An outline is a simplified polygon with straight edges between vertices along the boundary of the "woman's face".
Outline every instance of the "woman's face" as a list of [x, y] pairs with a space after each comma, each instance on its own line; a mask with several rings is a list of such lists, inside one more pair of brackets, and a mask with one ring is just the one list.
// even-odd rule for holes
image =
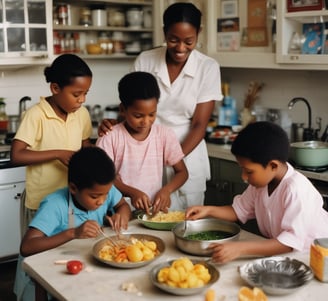
[[172, 62], [178, 64], [185, 63], [193, 49], [196, 47], [198, 36], [197, 30], [194, 26], [189, 23], [185, 22], [179, 22], [170, 26], [168, 30], [165, 35], [165, 39], [167, 44], [168, 59]]

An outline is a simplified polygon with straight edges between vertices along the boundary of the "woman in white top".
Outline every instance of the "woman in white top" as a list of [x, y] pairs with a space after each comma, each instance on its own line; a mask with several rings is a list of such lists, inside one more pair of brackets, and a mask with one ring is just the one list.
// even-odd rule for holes
[[[157, 79], [161, 92], [157, 112], [157, 122], [173, 129], [179, 138], [183, 151], [186, 156], [184, 160], [189, 173], [189, 178], [185, 184], [171, 196], [171, 210], [184, 209], [190, 206], [203, 204], [206, 187], [206, 182], [210, 177], [209, 159], [204, 138], [207, 125], [215, 105], [215, 101], [222, 100], [220, 69], [219, 64], [213, 59], [201, 53], [195, 49], [197, 44], [201, 21], [201, 13], [192, 3], [175, 3], [168, 7], [163, 15], [164, 33], [166, 46], [157, 48], [141, 53], [136, 60], [133, 67], [133, 71], [144, 71], [152, 73]], [[104, 120], [99, 129], [100, 136], [112, 128], [109, 120]], [[166, 178], [170, 178], [173, 173], [172, 169], [166, 169]]]

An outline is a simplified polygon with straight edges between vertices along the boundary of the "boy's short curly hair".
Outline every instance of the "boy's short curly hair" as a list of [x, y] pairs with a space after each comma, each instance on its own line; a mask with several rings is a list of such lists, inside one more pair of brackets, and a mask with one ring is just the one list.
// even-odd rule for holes
[[90, 188], [96, 184], [102, 185], [106, 185], [114, 181], [115, 177], [115, 166], [113, 162], [104, 150], [98, 147], [85, 147], [74, 153], [69, 162], [68, 171], [68, 183], [74, 183], [79, 190]]
[[265, 167], [272, 160], [278, 160], [282, 162], [287, 162], [289, 155], [289, 140], [286, 132], [277, 124], [270, 122], [263, 121], [252, 123], [245, 127], [238, 135], [232, 145], [231, 150], [232, 154], [235, 156], [243, 157], [248, 159], [255, 163], [258, 163]]
[[155, 98], [158, 102], [160, 95], [160, 90], [156, 79], [151, 73], [140, 71], [135, 71], [125, 75], [119, 82], [118, 85], [119, 97], [124, 107], [126, 108], [133, 105], [136, 100], [144, 100], [153, 99]]

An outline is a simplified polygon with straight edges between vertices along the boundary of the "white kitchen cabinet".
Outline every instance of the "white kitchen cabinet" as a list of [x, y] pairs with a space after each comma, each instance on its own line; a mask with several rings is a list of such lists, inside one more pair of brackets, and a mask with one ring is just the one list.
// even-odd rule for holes
[[20, 197], [25, 187], [25, 167], [15, 167], [9, 168], [0, 169], [0, 239], [1, 243], [0, 250], [0, 260], [14, 256], [18, 254], [21, 240], [20, 225]]
[[[54, 46], [56, 49], [56, 43], [59, 43], [59, 49], [57, 54], [68, 52], [75, 52], [84, 58], [101, 59], [110, 59], [127, 58], [132, 57], [144, 50], [152, 48], [154, 39], [153, 34], [153, 3], [157, 3], [157, 1], [149, 0], [140, 1], [130, 0], [112, 1], [114, 0], [103, 0], [99, 1], [95, 0], [78, 1], [74, 0], [54, 0], [53, 3], [54, 21], [53, 19]], [[98, 40], [102, 33], [107, 37], [108, 49], [106, 51], [106, 44], [103, 53], [93, 54], [88, 54], [86, 47], [89, 42], [103, 44]], [[129, 11], [134, 9], [142, 12], [142, 22], [141, 26], [134, 26], [129, 24], [128, 17]], [[96, 24], [92, 17], [92, 13], [96, 8], [100, 9], [105, 21], [101, 23]], [[63, 5], [68, 9], [68, 19], [62, 22], [61, 17], [57, 14]], [[74, 35], [76, 38], [74, 50], [71, 50], [65, 46]], [[116, 35], [122, 37], [118, 42], [122, 42], [121, 51], [116, 51], [115, 46]], [[82, 17], [85, 11], [86, 20]], [[114, 14], [110, 15], [111, 11]], [[123, 23], [120, 22], [123, 18]], [[74, 37], [72, 42], [74, 44]]]
[[278, 18], [277, 27], [277, 31], [279, 38], [277, 41], [277, 63], [294, 64], [306, 69], [328, 69], [328, 54], [301, 54], [289, 53], [288, 49], [289, 47], [289, 43], [294, 32], [295, 32], [301, 37], [303, 33], [302, 30], [303, 23], [323, 23], [328, 21], [328, 10], [325, 9], [321, 10], [291, 12], [287, 12], [287, 6], [285, 1], [277, 1], [277, 14]]
[[20, 66], [34, 64], [45, 64], [52, 52], [51, 35], [51, 1], [43, 0], [0, 0], [0, 64], [1, 68], [12, 66]]
[[[204, 2], [204, 9], [203, 14], [207, 17], [204, 24], [207, 30], [204, 42], [206, 46], [205, 51], [208, 55], [217, 59], [222, 67], [243, 68], [279, 69], [298, 70], [324, 70], [328, 69], [328, 62], [327, 55], [291, 54], [288, 53], [288, 47], [291, 36], [296, 31], [302, 33], [302, 23], [328, 22], [328, 10], [305, 11], [299, 12], [287, 12], [287, 0], [276, 0], [276, 25], [277, 29], [276, 44], [276, 50], [274, 53], [271, 41], [272, 39], [270, 32], [270, 19], [268, 22], [268, 33], [269, 43], [267, 47], [243, 47], [242, 45], [238, 51], [217, 51], [217, 20], [220, 16], [221, 4], [221, 0], [209, 0]], [[238, 0], [238, 12], [240, 20], [240, 36], [242, 33], [242, 29], [247, 26], [247, 0]]]

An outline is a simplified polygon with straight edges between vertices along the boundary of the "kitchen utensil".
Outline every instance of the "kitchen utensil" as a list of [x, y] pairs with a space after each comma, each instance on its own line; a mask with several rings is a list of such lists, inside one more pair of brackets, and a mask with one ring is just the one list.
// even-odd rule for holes
[[313, 274], [311, 268], [302, 262], [288, 257], [268, 257], [270, 258], [258, 259], [239, 267], [239, 271], [241, 278], [245, 280], [251, 286], [262, 288], [267, 293], [273, 295], [285, 295], [293, 292], [309, 282], [309, 281], [313, 279]]
[[200, 287], [194, 288], [184, 288], [172, 287], [163, 283], [161, 283], [157, 280], [157, 276], [159, 272], [162, 268], [171, 266], [174, 260], [172, 260], [167, 262], [161, 263], [152, 268], [150, 275], [150, 279], [153, 284], [160, 289], [171, 294], [175, 295], [179, 295], [183, 296], [199, 294], [207, 290], [211, 286], [218, 281], [220, 275], [218, 270], [211, 264], [203, 260], [191, 260], [193, 264], [201, 264], [205, 266], [209, 271], [211, 278], [209, 282], [205, 285]]
[[[240, 228], [237, 224], [217, 219], [199, 219], [201, 220], [188, 221], [188, 236], [185, 235], [185, 226], [183, 221], [179, 223], [173, 227], [172, 232], [174, 236], [176, 246], [182, 251], [186, 253], [201, 256], [211, 256], [212, 252], [208, 247], [212, 243], [223, 243], [227, 241], [236, 240], [239, 238]], [[209, 231], [218, 231], [224, 234], [225, 238], [220, 239], [216, 240], [200, 240], [190, 239], [189, 235], [196, 233], [206, 232]]]
[[295, 162], [298, 166], [303, 167], [319, 167], [328, 166], [328, 142], [316, 141], [305, 141], [299, 142], [291, 143], [290, 152], [290, 159]]
[[[163, 254], [165, 250], [165, 246], [164, 241], [160, 238], [156, 236], [145, 234], [138, 234], [132, 233], [128, 235], [131, 239], [134, 238], [138, 240], [143, 240], [152, 241], [156, 243], [159, 254], [153, 258], [154, 259], [138, 262], [117, 262], [105, 260], [99, 257], [99, 252], [104, 246], [108, 244], [108, 237], [96, 242], [93, 247], [92, 251], [92, 255], [99, 261], [107, 265], [119, 268], [129, 269], [130, 268], [136, 268], [144, 266], [152, 262], [158, 258]], [[115, 236], [112, 236], [111, 239], [115, 239]]]
[[107, 239], [108, 242], [111, 246], [116, 247], [120, 247], [121, 245], [120, 241], [119, 243], [116, 236], [116, 239], [115, 239], [111, 237], [110, 237], [104, 233], [104, 232], [100, 227], [99, 229], [99, 233], [106, 239]]
[[183, 229], [182, 236], [185, 237], [189, 234], [188, 229], [188, 220], [185, 220], [183, 223], [183, 227], [184, 225]]

